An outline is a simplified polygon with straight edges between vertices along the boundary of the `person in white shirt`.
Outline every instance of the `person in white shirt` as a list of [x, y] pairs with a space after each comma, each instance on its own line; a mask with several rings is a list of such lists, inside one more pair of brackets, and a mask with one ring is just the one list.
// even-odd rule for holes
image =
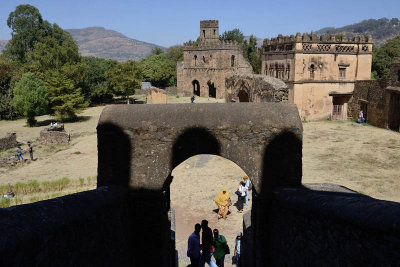
[[238, 211], [239, 213], [243, 212], [243, 206], [245, 199], [247, 191], [247, 189], [244, 182], [242, 181], [241, 181], [238, 187], [237, 192], [238, 198], [237, 205]]

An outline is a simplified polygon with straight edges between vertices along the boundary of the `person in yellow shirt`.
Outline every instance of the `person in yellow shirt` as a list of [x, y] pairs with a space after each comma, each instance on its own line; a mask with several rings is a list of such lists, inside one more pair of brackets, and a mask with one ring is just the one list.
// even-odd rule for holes
[[226, 189], [223, 189], [214, 200], [219, 210], [218, 215], [218, 219], [222, 218], [226, 219], [229, 209], [229, 207], [231, 204], [230, 196]]

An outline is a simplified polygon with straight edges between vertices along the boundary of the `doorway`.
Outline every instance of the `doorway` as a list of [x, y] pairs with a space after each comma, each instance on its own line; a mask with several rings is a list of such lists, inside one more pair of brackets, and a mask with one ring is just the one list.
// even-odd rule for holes
[[395, 131], [399, 131], [400, 125], [400, 94], [395, 93], [391, 93], [390, 98], [388, 114], [388, 128]]
[[249, 100], [249, 96], [247, 92], [244, 90], [240, 90], [238, 94], [239, 102], [250, 102]]
[[216, 87], [213, 85], [215, 84], [210, 82], [212, 81], [208, 81], [208, 84], [207, 82], [209, 89], [209, 97], [216, 98]]
[[201, 96], [200, 95], [200, 84], [198, 80], [194, 80], [192, 81], [193, 89], [193, 95]]

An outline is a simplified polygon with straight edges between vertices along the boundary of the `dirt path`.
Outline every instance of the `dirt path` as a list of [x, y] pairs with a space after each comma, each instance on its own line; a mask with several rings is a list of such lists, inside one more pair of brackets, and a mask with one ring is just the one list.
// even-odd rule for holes
[[[230, 213], [227, 220], [217, 219], [216, 206], [213, 200], [222, 189], [226, 188], [231, 196], [233, 203], [236, 203], [237, 197], [234, 193], [241, 179], [246, 174], [235, 163], [220, 157], [208, 155], [199, 155], [191, 158], [179, 165], [173, 172], [174, 179], [171, 185], [171, 205], [175, 209], [176, 223], [176, 247], [178, 251], [180, 266], [187, 266], [190, 262], [188, 257], [186, 257], [187, 245], [187, 240], [189, 236], [194, 230], [194, 225], [204, 219], [209, 220], [209, 226], [213, 229], [217, 228], [221, 234], [225, 236], [232, 253], [226, 256], [225, 262], [225, 266], [231, 266], [231, 259], [233, 255], [234, 247], [234, 241], [238, 232], [242, 231], [242, 226], [243, 214], [237, 212], [237, 208], [234, 206], [230, 208]], [[251, 199], [249, 205], [245, 209], [246, 212], [251, 210]]]

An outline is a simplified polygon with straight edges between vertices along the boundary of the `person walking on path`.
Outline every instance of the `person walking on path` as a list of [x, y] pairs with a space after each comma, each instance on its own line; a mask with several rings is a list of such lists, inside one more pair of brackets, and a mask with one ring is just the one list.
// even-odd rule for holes
[[188, 241], [188, 246], [187, 255], [190, 259], [191, 265], [193, 267], [198, 267], [199, 265], [200, 251], [200, 235], [201, 225], [197, 223], [195, 226], [195, 231], [189, 236]]
[[244, 182], [242, 181], [241, 181], [238, 188], [237, 187], [237, 192], [236, 192], [238, 196], [237, 206], [238, 210], [239, 213], [243, 212], [243, 207], [245, 199], [246, 193], [247, 193], [247, 189]]
[[245, 205], [248, 206], [248, 203], [250, 192], [252, 189], [252, 185], [248, 177], [249, 176], [244, 176], [243, 179], [244, 184], [245, 182], [245, 187], [247, 188], [245, 200]]
[[19, 162], [21, 158], [23, 162], [24, 159], [22, 154], [22, 150], [20, 146], [18, 146], [16, 150], [18, 159]]
[[28, 145], [28, 153], [29, 151], [31, 161], [33, 161], [34, 160], [33, 155], [33, 148], [29, 142]]
[[206, 220], [202, 220], [201, 224], [202, 232], [202, 243], [200, 247], [201, 247], [202, 252], [200, 258], [199, 267], [204, 267], [206, 262], [209, 266], [213, 267], [217, 267], [217, 266], [211, 259], [212, 256], [215, 248], [214, 249], [213, 240], [213, 235], [212, 231], [210, 227], [208, 227], [208, 221]]
[[226, 251], [228, 245], [227, 244], [226, 238], [222, 235], [220, 235], [218, 229], [214, 229], [213, 231], [214, 237], [215, 250], [214, 255], [213, 255], [216, 260], [216, 263], [218, 267], [224, 267], [224, 263]]
[[237, 267], [240, 266], [240, 260], [241, 250], [241, 246], [242, 232], [239, 232], [237, 235], [235, 242], [234, 259], [234, 263], [235, 263]]
[[219, 209], [218, 214], [218, 219], [222, 218], [226, 219], [228, 214], [229, 208], [231, 202], [230, 200], [230, 196], [226, 189], [224, 188], [218, 195], [214, 200]]

